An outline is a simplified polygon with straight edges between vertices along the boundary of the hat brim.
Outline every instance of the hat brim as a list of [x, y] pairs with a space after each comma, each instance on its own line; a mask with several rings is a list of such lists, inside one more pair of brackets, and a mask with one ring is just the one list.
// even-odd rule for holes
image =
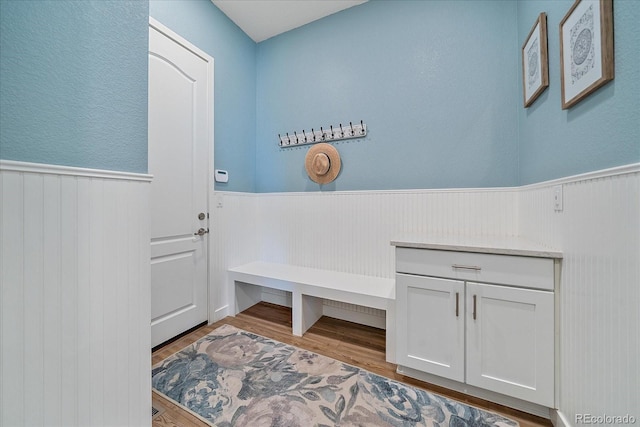
[[[335, 147], [326, 143], [319, 143], [311, 147], [305, 157], [305, 169], [310, 179], [319, 184], [326, 184], [334, 181], [340, 172], [341, 166], [341, 162], [339, 153]], [[329, 158], [330, 166], [328, 171], [324, 174], [320, 175], [315, 172], [312, 167], [312, 163], [315, 156], [320, 153], [324, 154]]]

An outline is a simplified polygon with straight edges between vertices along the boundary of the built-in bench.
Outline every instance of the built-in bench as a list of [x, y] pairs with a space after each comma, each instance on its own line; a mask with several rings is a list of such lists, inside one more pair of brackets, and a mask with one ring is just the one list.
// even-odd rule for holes
[[231, 282], [232, 299], [235, 303], [234, 315], [262, 301], [262, 287], [270, 288], [290, 292], [292, 297], [292, 333], [297, 336], [301, 336], [323, 315], [323, 299], [331, 300], [384, 310], [386, 314], [386, 359], [391, 362], [395, 362], [395, 340], [393, 331], [395, 327], [395, 280], [327, 270], [264, 262], [255, 262], [228, 269]]

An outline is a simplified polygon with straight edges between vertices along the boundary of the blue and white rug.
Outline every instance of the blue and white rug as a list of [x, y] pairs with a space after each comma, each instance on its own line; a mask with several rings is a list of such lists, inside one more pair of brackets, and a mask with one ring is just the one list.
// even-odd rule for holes
[[198, 341], [154, 366], [152, 373], [153, 388], [215, 426], [276, 426], [280, 427], [341, 426], [518, 426], [518, 422], [389, 379], [327, 357], [229, 326], [224, 325]]

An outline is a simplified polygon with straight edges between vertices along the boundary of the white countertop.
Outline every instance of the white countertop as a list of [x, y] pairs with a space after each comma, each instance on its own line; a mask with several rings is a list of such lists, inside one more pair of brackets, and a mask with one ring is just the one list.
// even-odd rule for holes
[[399, 237], [391, 241], [391, 245], [398, 247], [466, 252], [535, 257], [560, 259], [564, 256], [561, 251], [540, 244], [520, 237], [463, 236], [449, 236], [426, 234], [412, 234]]

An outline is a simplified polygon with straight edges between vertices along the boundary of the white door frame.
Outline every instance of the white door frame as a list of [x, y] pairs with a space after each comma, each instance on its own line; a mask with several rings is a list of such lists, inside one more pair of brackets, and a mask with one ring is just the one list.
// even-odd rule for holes
[[[214, 152], [214, 58], [173, 31], [169, 28], [150, 16], [149, 18], [149, 26], [155, 29], [184, 47], [203, 59], [207, 65], [207, 79], [206, 83], [207, 91], [207, 135], [208, 157], [208, 174], [206, 186], [207, 192], [207, 222], [209, 230], [211, 230], [212, 220], [212, 203]], [[211, 278], [213, 277], [211, 270], [213, 257], [211, 240], [214, 233], [210, 232], [207, 236], [207, 315], [208, 323], [211, 324], [213, 320], [212, 314], [212, 309], [215, 305], [212, 298], [215, 293], [212, 288]]]

